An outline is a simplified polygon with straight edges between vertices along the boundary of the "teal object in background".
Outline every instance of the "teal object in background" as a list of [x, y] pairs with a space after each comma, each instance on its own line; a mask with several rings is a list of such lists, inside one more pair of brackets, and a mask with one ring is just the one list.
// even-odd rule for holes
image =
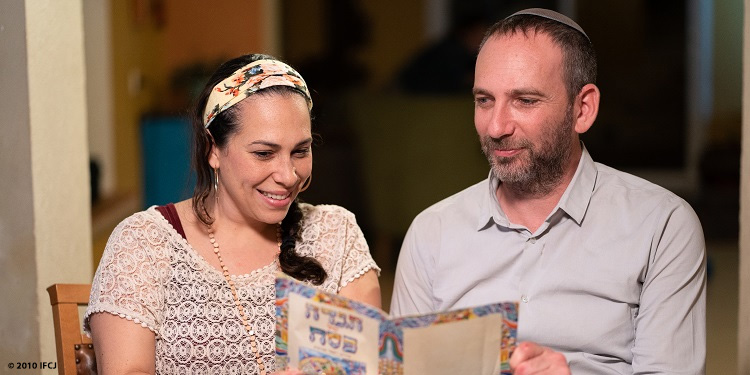
[[143, 168], [144, 209], [153, 205], [163, 205], [169, 203], [175, 203], [191, 196], [195, 183], [195, 177], [191, 172], [190, 166], [191, 148], [190, 122], [184, 117], [147, 117], [142, 120], [141, 127], [141, 137]]

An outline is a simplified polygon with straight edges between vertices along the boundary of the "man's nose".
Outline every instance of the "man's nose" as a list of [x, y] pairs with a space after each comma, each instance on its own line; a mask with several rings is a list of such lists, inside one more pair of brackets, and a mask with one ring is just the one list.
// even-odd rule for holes
[[497, 105], [493, 108], [487, 129], [487, 135], [493, 138], [498, 139], [505, 136], [512, 135], [516, 127], [516, 120], [511, 114], [510, 110], [504, 106], [500, 105]]

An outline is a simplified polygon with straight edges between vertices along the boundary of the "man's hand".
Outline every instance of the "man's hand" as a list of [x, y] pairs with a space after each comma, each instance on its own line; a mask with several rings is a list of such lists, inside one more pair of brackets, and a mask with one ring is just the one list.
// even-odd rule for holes
[[549, 348], [540, 346], [531, 342], [522, 342], [517, 346], [510, 359], [510, 365], [512, 372], [516, 375], [570, 375], [571, 373], [564, 355]]

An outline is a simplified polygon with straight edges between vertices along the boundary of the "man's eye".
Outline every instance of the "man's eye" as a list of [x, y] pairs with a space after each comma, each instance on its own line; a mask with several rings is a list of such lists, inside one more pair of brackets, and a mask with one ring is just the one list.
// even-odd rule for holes
[[526, 105], [532, 105], [537, 103], [538, 101], [537, 99], [525, 98], [519, 98], [518, 100], [521, 104]]
[[475, 104], [480, 106], [486, 104], [490, 101], [490, 99], [486, 97], [475, 97], [474, 100]]

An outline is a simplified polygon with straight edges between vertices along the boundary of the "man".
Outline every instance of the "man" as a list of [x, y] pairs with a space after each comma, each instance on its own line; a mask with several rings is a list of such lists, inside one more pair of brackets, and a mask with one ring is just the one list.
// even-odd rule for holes
[[699, 220], [689, 205], [671, 192], [639, 178], [594, 162], [578, 138], [591, 127], [598, 113], [600, 93], [595, 83], [596, 63], [592, 44], [580, 26], [565, 16], [545, 9], [530, 9], [516, 13], [491, 27], [479, 48], [474, 79], [475, 126], [492, 169], [487, 179], [432, 206], [416, 217], [405, 238], [399, 258], [391, 306], [394, 316], [458, 308], [506, 300], [520, 300], [518, 338], [521, 342], [510, 360], [516, 374], [702, 374], [705, 366], [705, 244]]

